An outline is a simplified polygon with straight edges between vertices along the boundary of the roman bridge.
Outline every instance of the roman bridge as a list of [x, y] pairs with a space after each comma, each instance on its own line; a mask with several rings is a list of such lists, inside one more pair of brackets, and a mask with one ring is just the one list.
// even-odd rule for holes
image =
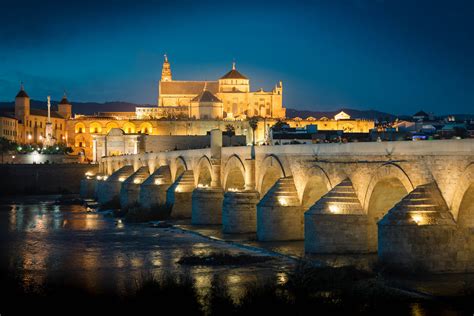
[[378, 252], [379, 259], [388, 265], [405, 268], [422, 268], [432, 272], [451, 272], [474, 271], [474, 140], [448, 140], [409, 142], [384, 142], [244, 147], [222, 147], [222, 133], [212, 131], [211, 136], [211, 147], [206, 149], [137, 154], [125, 156], [103, 157], [100, 162], [100, 174], [83, 180], [83, 195], [96, 196], [100, 204], [120, 202], [122, 209], [139, 210], [161, 217], [189, 217], [193, 224], [221, 224], [224, 233], [255, 233], [258, 239], [264, 241], [304, 239], [306, 253], [363, 253]]

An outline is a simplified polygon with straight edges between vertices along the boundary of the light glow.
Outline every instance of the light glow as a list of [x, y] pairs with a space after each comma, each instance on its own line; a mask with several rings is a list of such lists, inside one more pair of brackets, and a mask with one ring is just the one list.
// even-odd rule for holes
[[284, 197], [279, 197], [278, 200], [280, 205], [283, 206], [288, 206], [288, 202], [286, 198]]
[[206, 185], [199, 183], [197, 187], [200, 188], [209, 188], [209, 186], [207, 183]]
[[334, 214], [336, 214], [340, 213], [340, 209], [339, 206], [332, 204], [330, 205], [329, 206], [329, 211]]
[[237, 188], [229, 188], [228, 191], [233, 192], [238, 192], [241, 191]]
[[140, 184], [141, 182], [141, 180], [139, 179], [134, 179], [133, 183], [134, 181], [134, 184]]
[[121, 182], [123, 182], [127, 179], [124, 177], [119, 177], [119, 179], [117, 179]]
[[159, 185], [163, 184], [163, 183], [162, 179], [155, 179], [154, 182], [155, 185]]
[[415, 214], [411, 216], [414, 222], [419, 225], [422, 224], [423, 220], [423, 216], [419, 214]]

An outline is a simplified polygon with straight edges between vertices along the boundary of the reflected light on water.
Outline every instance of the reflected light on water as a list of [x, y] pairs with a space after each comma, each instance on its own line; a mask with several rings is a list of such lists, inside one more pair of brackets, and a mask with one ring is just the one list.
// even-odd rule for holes
[[50, 277], [63, 277], [76, 282], [94, 292], [109, 289], [113, 291], [123, 291], [135, 288], [136, 282], [144, 272], [150, 272], [158, 276], [167, 272], [174, 276], [186, 274], [193, 280], [200, 295], [208, 295], [214, 276], [219, 276], [224, 283], [229, 286], [229, 293], [233, 298], [241, 296], [246, 283], [255, 281], [257, 277], [275, 275], [272, 267], [265, 267], [189, 266], [178, 264], [177, 261], [185, 255], [203, 255], [228, 250], [227, 247], [197, 236], [179, 231], [150, 229], [146, 226], [129, 224], [125, 225], [113, 218], [104, 217], [100, 214], [86, 211], [85, 207], [70, 205], [55, 205], [51, 203], [39, 203], [35, 204], [22, 204], [3, 206], [4, 212], [0, 214], [6, 229], [0, 232], [7, 235], [6, 242], [0, 249], [9, 253], [9, 265], [15, 270], [25, 286], [38, 287]]
[[288, 274], [285, 272], [279, 272], [276, 274], [277, 282], [280, 285], [286, 284], [288, 280]]

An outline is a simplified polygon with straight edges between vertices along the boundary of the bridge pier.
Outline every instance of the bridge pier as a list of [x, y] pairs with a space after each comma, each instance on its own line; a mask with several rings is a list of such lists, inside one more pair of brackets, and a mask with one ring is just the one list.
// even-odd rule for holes
[[96, 198], [97, 185], [98, 181], [96, 176], [90, 177], [91, 176], [87, 176], [81, 180], [80, 187], [80, 197], [84, 199], [88, 198], [93, 199], [91, 198]]
[[378, 250], [379, 260], [384, 264], [392, 268], [413, 271], [421, 270], [425, 272], [466, 272], [473, 269], [472, 264], [473, 254], [472, 250], [463, 253], [460, 249], [465, 247], [466, 241], [458, 230], [453, 218], [436, 184], [430, 183], [424, 185], [420, 185], [389, 211], [378, 224]]
[[140, 190], [139, 201], [140, 205], [143, 209], [148, 210], [155, 216], [158, 218], [165, 218], [169, 216], [171, 210], [167, 207], [166, 202], [167, 191], [171, 185], [171, 175], [169, 166], [165, 165], [166, 166], [161, 166], [141, 184]]
[[192, 196], [192, 212], [191, 223], [194, 225], [216, 225], [222, 223], [222, 206], [224, 193], [222, 188], [217, 187], [215, 188], [198, 188], [193, 191]]
[[255, 233], [257, 230], [257, 204], [259, 201], [259, 193], [256, 191], [229, 191], [224, 194], [224, 197], [222, 211], [222, 215], [223, 233]]
[[304, 215], [305, 223], [304, 231], [305, 237], [305, 252], [312, 253], [365, 253], [369, 252], [368, 234], [368, 217], [364, 212], [352, 184], [351, 180], [347, 179], [336, 186], [312, 206]]
[[123, 211], [130, 207], [138, 204], [139, 201], [140, 185], [149, 175], [149, 170], [147, 166], [142, 166], [137, 169], [137, 171], [127, 178], [122, 184], [120, 192], [120, 204]]
[[167, 193], [167, 206], [171, 211], [170, 216], [176, 218], [190, 218], [192, 213], [192, 194], [195, 187], [194, 174], [192, 170], [187, 170], [182, 173], [174, 183], [168, 188]]
[[222, 223], [222, 206], [224, 194], [221, 184], [221, 161], [222, 139], [222, 133], [220, 129], [211, 130], [211, 157], [210, 161], [211, 165], [211, 179], [210, 188], [198, 188], [193, 191], [192, 198], [192, 214], [191, 221], [193, 225], [216, 225]]
[[121, 188], [122, 183], [131, 175], [132, 175], [134, 171], [132, 165], [126, 165], [116, 171], [104, 181], [98, 182], [98, 200], [99, 204], [103, 205], [103, 204], [111, 202], [115, 202], [120, 203], [119, 196]]
[[300, 240], [304, 238], [303, 215], [303, 209], [299, 200], [294, 182], [293, 177], [285, 177], [278, 180], [257, 205], [257, 239], [261, 241], [273, 241]]

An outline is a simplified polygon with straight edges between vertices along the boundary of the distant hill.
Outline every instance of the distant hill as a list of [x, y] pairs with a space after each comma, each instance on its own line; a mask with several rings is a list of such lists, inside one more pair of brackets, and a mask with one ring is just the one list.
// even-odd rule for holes
[[[90, 102], [71, 102], [73, 109], [73, 113], [84, 114], [90, 115], [99, 112], [135, 112], [135, 106], [144, 106], [132, 103], [117, 101], [113, 101], [111, 102], [102, 103]], [[45, 109], [47, 105], [45, 101], [31, 100], [31, 108], [41, 108]], [[14, 108], [14, 102], [0, 102], [0, 109], [5, 110]], [[52, 107], [53, 109], [56, 108], [59, 101], [51, 101]]]

